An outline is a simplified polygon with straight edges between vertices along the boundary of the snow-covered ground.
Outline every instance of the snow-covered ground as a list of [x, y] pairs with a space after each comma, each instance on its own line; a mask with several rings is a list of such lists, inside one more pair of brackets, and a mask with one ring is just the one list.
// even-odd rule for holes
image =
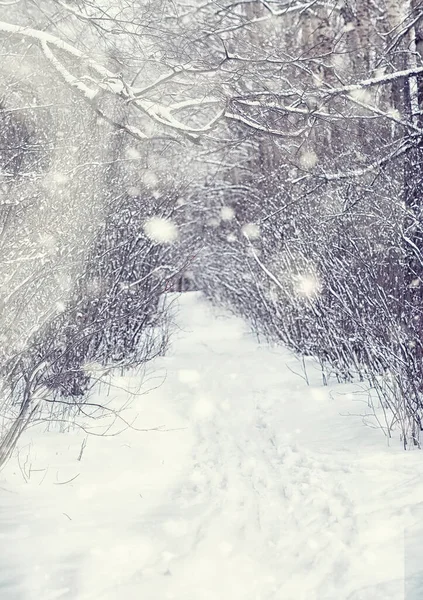
[[179, 301], [178, 330], [169, 354], [155, 362], [152, 374], [139, 392], [139, 376], [114, 377], [111, 389], [99, 388], [97, 396], [117, 405], [131, 401], [128, 418], [138, 413], [137, 428], [160, 428], [145, 432], [127, 430], [115, 437], [90, 437], [79, 461], [84, 431], [63, 434], [32, 429], [22, 438], [18, 453], [0, 475], [0, 600], [418, 600], [423, 598], [423, 454], [418, 451], [404, 453], [396, 440], [388, 447], [382, 433], [363, 424], [367, 398], [351, 386], [321, 387], [318, 371], [309, 365], [310, 386], [296, 373], [301, 372], [299, 361], [288, 351], [259, 343], [241, 320], [214, 310], [195, 293], [183, 295]]

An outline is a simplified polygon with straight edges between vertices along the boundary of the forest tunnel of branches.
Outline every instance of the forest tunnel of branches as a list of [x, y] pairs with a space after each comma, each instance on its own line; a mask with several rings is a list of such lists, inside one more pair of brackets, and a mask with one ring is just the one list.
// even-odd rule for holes
[[421, 444], [423, 409], [423, 232], [422, 195], [423, 149], [423, 2], [416, 0], [221, 0], [114, 0], [14, 0], [0, 3], [0, 308], [0, 366], [3, 426], [0, 450], [0, 463], [6, 460], [27, 423], [38, 418], [67, 419], [84, 410], [89, 389], [107, 369], [141, 366], [165, 351], [169, 336], [169, 317], [161, 298], [165, 292], [195, 289], [247, 319], [258, 333], [320, 363], [323, 385], [331, 381], [365, 381], [373, 391], [372, 402], [384, 411], [380, 427], [388, 438], [398, 431], [405, 447]]

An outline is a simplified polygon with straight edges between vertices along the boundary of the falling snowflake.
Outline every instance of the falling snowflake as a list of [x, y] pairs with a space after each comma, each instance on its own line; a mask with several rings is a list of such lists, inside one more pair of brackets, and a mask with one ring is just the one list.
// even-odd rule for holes
[[249, 239], [256, 239], [260, 237], [260, 230], [258, 226], [254, 223], [247, 223], [242, 227], [242, 231], [243, 235]]
[[193, 369], [181, 369], [178, 373], [178, 378], [181, 383], [189, 384], [198, 382], [200, 379], [200, 374], [197, 370]]
[[193, 416], [199, 420], [204, 419], [208, 419], [214, 414], [215, 408], [212, 402], [206, 398], [200, 398], [195, 404], [193, 408]]
[[309, 168], [313, 168], [317, 163], [318, 162], [318, 158], [316, 154], [313, 150], [308, 150], [304, 152], [303, 152], [300, 158], [300, 166], [306, 169]]
[[69, 274], [63, 273], [58, 273], [56, 276], [56, 281], [58, 286], [61, 291], [65, 293], [69, 292], [72, 288], [72, 279]]
[[401, 118], [401, 114], [399, 110], [395, 108], [390, 108], [386, 113], [389, 118], [394, 118], [392, 119], [400, 120]]
[[224, 221], [229, 221], [233, 219], [235, 215], [235, 211], [231, 207], [227, 206], [223, 206], [221, 210], [221, 219]]
[[172, 243], [178, 238], [178, 229], [175, 223], [168, 219], [161, 217], [153, 217], [144, 223], [144, 230], [149, 239], [158, 243]]
[[338, 53], [333, 54], [332, 58], [332, 62], [335, 67], [339, 69], [341, 69], [345, 68], [346, 62], [346, 58], [344, 53], [340, 52]]
[[132, 160], [139, 160], [141, 157], [139, 150], [133, 147], [128, 147], [125, 152], [127, 159]]
[[358, 88], [360, 89], [352, 90], [349, 95], [353, 100], [354, 100], [358, 102], [365, 103], [370, 103], [372, 99], [371, 94], [366, 89]]
[[153, 171], [149, 170], [147, 171], [146, 171], [143, 177], [143, 182], [147, 187], [151, 188], [155, 188], [158, 184], [158, 177]]
[[51, 251], [55, 250], [57, 245], [57, 241], [55, 237], [51, 234], [45, 233], [41, 233], [39, 236], [39, 242], [42, 247], [46, 250], [50, 250]]
[[296, 287], [298, 293], [307, 297], [312, 297], [318, 294], [321, 290], [321, 285], [317, 277], [313, 275], [302, 275], [297, 278]]
[[141, 195], [141, 191], [140, 188], [134, 186], [130, 186], [129, 188], [128, 186], [127, 192], [129, 196], [135, 198]]
[[345, 24], [345, 26], [343, 28], [343, 32], [346, 33], [350, 32], [355, 30], [355, 26], [353, 22], [352, 21]]

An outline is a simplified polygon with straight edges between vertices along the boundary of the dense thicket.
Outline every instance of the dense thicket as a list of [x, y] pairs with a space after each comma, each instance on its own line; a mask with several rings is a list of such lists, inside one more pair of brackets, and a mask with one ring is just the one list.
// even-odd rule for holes
[[295, 0], [187, 1], [16, 1], [11, 8], [0, 5], [0, 44], [8, 63], [0, 68], [1, 198], [1, 367], [6, 407], [13, 406], [17, 420], [6, 436], [5, 453], [38, 403], [37, 391], [49, 402], [71, 397], [78, 408], [90, 381], [90, 364], [106, 366], [141, 364], [162, 350], [166, 334], [158, 297], [184, 272], [214, 301], [224, 304], [248, 318], [256, 329], [321, 363], [324, 383], [332, 376], [344, 381], [356, 378], [370, 382], [384, 410], [383, 430], [389, 436], [399, 428], [404, 444], [419, 444], [422, 427], [422, 249], [421, 178], [423, 5], [419, 0], [400, 3], [386, 0], [331, 0], [324, 2]]

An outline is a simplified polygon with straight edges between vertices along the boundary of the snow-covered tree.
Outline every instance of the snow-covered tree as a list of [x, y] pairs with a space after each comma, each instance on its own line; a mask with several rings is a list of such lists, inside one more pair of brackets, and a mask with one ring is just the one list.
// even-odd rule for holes
[[404, 441], [419, 441], [421, 410], [421, 315], [422, 247], [420, 193], [422, 76], [422, 8], [420, 2], [345, 0], [312, 3], [301, 0], [190, 1], [17, 0], [0, 7], [0, 45], [7, 59], [0, 69], [2, 95], [0, 105], [3, 251], [0, 269], [2, 288], [2, 361], [5, 383], [23, 376], [20, 393], [28, 395], [35, 383], [73, 395], [85, 391], [84, 360], [122, 361], [139, 355], [140, 328], [152, 322], [159, 292], [169, 288], [172, 277], [186, 269], [193, 273], [197, 285], [215, 300], [231, 305], [267, 334], [321, 360], [325, 381], [332, 371], [339, 378], [368, 377], [394, 415], [385, 430], [400, 422]]

